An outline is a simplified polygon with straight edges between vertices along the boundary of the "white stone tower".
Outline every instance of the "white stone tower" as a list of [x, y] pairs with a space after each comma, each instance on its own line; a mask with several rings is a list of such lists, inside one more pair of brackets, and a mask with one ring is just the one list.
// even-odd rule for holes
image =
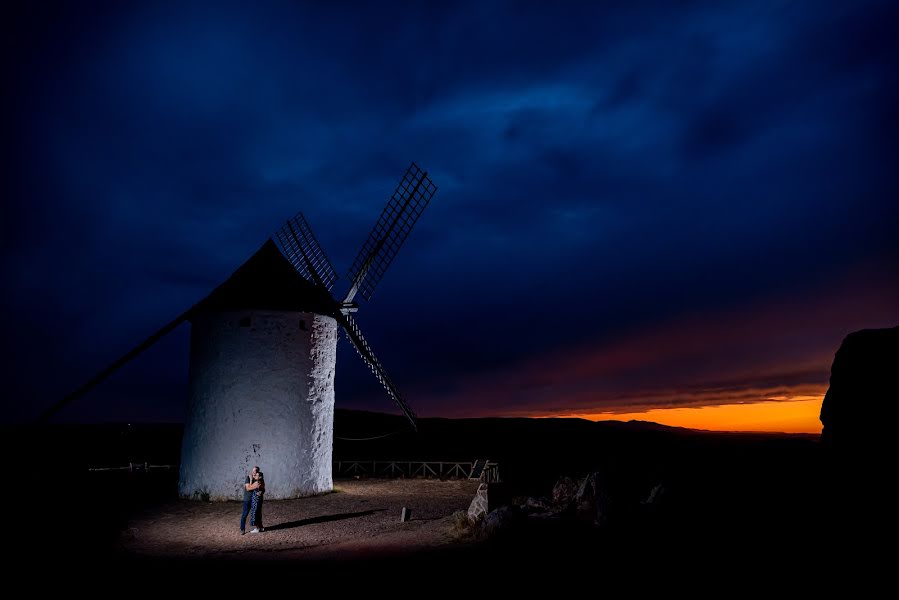
[[178, 493], [184, 498], [241, 499], [244, 477], [253, 466], [258, 464], [266, 476], [267, 498], [294, 498], [332, 490], [332, 440], [334, 405], [334, 378], [337, 332], [333, 301], [299, 275], [270, 240], [247, 263], [192, 311], [189, 398], [185, 423]]

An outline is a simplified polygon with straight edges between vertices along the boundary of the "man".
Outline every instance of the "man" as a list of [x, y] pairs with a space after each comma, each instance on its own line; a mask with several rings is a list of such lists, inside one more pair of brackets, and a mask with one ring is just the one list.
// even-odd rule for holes
[[259, 466], [254, 466], [251, 471], [250, 475], [245, 477], [243, 504], [242, 514], [240, 524], [240, 531], [241, 535], [246, 534], [245, 530], [246, 520], [251, 510], [252, 500], [255, 491], [259, 486], [259, 484], [255, 482], [257, 473], [259, 472]]

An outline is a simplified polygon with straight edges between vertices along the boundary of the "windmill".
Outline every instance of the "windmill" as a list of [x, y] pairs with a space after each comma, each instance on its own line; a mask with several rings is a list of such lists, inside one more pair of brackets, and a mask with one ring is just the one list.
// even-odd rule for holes
[[291, 219], [248, 260], [210, 294], [44, 413], [44, 420], [86, 392], [186, 320], [192, 322], [188, 397], [178, 494], [187, 498], [239, 499], [245, 472], [258, 463], [266, 473], [268, 498], [288, 498], [320, 493], [332, 490], [332, 462], [335, 358], [339, 328], [415, 430], [416, 417], [368, 343], [353, 316], [358, 310], [357, 296], [368, 301], [437, 189], [422, 169], [412, 162], [348, 270], [349, 289], [340, 301], [331, 292], [338, 276], [301, 212]]

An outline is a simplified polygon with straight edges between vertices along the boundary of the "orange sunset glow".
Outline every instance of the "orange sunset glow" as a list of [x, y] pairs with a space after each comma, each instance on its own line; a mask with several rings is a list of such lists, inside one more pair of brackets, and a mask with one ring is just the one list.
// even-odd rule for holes
[[820, 434], [822, 427], [819, 417], [823, 396], [802, 396], [789, 399], [741, 404], [661, 409], [651, 409], [644, 412], [571, 414], [563, 416], [582, 418], [594, 421], [607, 420], [627, 421], [632, 420], [649, 421], [665, 425], [695, 429], [722, 431], [807, 433]]

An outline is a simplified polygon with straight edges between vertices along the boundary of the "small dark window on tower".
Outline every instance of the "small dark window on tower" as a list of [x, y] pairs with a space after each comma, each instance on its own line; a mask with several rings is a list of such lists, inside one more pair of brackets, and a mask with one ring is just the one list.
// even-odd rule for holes
[[251, 317], [248, 316], [240, 318], [239, 322], [239, 326], [242, 327], [250, 327], [251, 325]]
[[304, 331], [308, 331], [306, 324], [306, 321], [301, 319], [300, 322], [300, 329]]

